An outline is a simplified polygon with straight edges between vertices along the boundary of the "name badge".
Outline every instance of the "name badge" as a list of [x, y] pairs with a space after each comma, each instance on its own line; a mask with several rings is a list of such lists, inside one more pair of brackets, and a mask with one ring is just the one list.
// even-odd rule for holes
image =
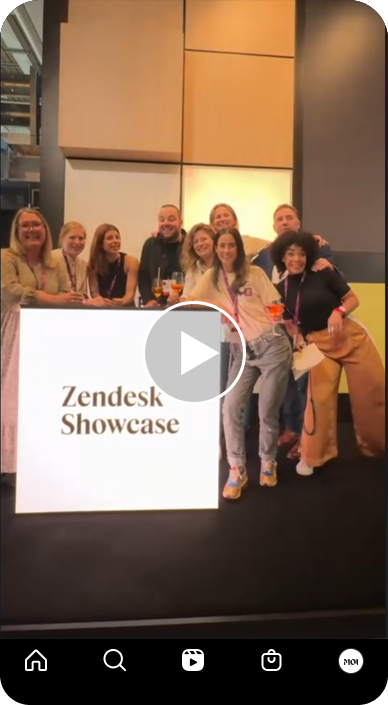
[[246, 288], [244, 291], [244, 295], [247, 296], [251, 296], [253, 295], [252, 288]]

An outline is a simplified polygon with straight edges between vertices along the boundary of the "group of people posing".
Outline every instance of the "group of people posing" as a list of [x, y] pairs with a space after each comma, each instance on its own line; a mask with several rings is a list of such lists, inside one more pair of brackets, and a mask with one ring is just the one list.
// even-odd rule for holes
[[[239, 380], [223, 400], [223, 436], [230, 470], [223, 492], [225, 498], [237, 500], [248, 483], [245, 448], [245, 430], [252, 416], [253, 389], [260, 377], [259, 408], [259, 485], [272, 487], [277, 484], [277, 452], [279, 446], [288, 446], [288, 457], [297, 460], [296, 471], [306, 477], [337, 455], [337, 397], [342, 367], [347, 377], [357, 444], [362, 456], [379, 457], [385, 453], [385, 371], [378, 352], [364, 327], [349, 315], [360, 305], [358, 299], [336, 267], [329, 244], [320, 237], [303, 231], [296, 209], [288, 204], [278, 206], [273, 217], [274, 240], [268, 241], [240, 234], [237, 214], [228, 204], [217, 204], [211, 211], [208, 223], [198, 223], [185, 232], [179, 208], [172, 205], [161, 206], [158, 216], [158, 229], [144, 242], [140, 261], [122, 251], [120, 231], [112, 224], [103, 224], [97, 228], [91, 244], [89, 262], [80, 257], [86, 245], [86, 230], [80, 223], [71, 222], [64, 225], [59, 236], [59, 248], [54, 250], [48, 225], [41, 212], [33, 209], [20, 209], [12, 224], [9, 248], [1, 251], [1, 386], [2, 420], [1, 474], [16, 472], [18, 374], [20, 305], [57, 306], [135, 307], [135, 297], [143, 308], [165, 307], [181, 301], [198, 301], [218, 306], [233, 318], [242, 332], [246, 349], [246, 362]], [[228, 389], [239, 373], [243, 354], [240, 338], [230, 320], [225, 317], [228, 332], [223, 346], [224, 364], [223, 390]], [[323, 355], [322, 361], [296, 382], [291, 369], [293, 351], [314, 343]], [[177, 271], [185, 275], [181, 296], [167, 291], [155, 295], [155, 279], [168, 282]], [[275, 321], [270, 315], [271, 304], [283, 303], [283, 312]]]

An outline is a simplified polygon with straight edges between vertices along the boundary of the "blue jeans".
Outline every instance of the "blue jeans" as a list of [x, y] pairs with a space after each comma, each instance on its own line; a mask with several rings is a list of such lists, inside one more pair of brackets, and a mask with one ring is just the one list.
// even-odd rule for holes
[[[227, 387], [228, 381], [229, 367], [230, 343], [221, 343], [221, 391], [224, 391]], [[249, 399], [242, 413], [242, 417], [244, 430], [247, 430], [255, 413], [257, 413], [257, 404], [256, 395], [252, 394]]]
[[[268, 334], [257, 339], [250, 344], [254, 352], [254, 358], [246, 360], [243, 372], [237, 383], [225, 398], [225, 402], [223, 406], [223, 421], [228, 463], [232, 467], [244, 466], [246, 461], [245, 448], [245, 435], [242, 420], [242, 413], [246, 406], [257, 380], [261, 377], [261, 386], [259, 398], [259, 417], [260, 421], [259, 444], [259, 456], [264, 461], [270, 461], [275, 459], [277, 452], [277, 444], [279, 432], [279, 413], [286, 393], [291, 361], [291, 348], [285, 335], [275, 336]], [[228, 385], [234, 381], [240, 370], [242, 355], [241, 347], [236, 347], [233, 354], [233, 361], [228, 380]]]
[[244, 429], [246, 430], [248, 429], [253, 418], [255, 413], [257, 414], [257, 402], [256, 395], [252, 394], [249, 399], [244, 409], [242, 414], [243, 424]]
[[298, 389], [298, 386], [291, 370], [290, 371], [286, 395], [283, 408], [283, 415], [285, 428], [290, 431], [299, 435], [302, 427], [302, 414], [301, 401]]
[[286, 429], [295, 433], [300, 436], [302, 432], [304, 413], [307, 400], [308, 372], [297, 381], [295, 379], [291, 371], [290, 373], [289, 380], [283, 410], [284, 423]]
[[[307, 401], [308, 373], [304, 375], [296, 382], [292, 373], [290, 373], [286, 396], [283, 408], [283, 414], [285, 426], [288, 430], [292, 431], [300, 436], [302, 432], [304, 413]], [[243, 425], [245, 430], [249, 427], [256, 409], [256, 397], [252, 394], [243, 412]]]

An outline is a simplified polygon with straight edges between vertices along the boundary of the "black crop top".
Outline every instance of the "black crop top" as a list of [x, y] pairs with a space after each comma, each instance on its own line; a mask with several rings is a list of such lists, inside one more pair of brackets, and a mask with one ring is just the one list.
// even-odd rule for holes
[[276, 285], [285, 306], [284, 319], [294, 319], [298, 291], [300, 290], [299, 327], [302, 335], [327, 329], [328, 319], [335, 308], [341, 306], [343, 297], [351, 290], [340, 274], [329, 268], [317, 272], [306, 271], [306, 276], [302, 284], [302, 275], [287, 275], [288, 284], [287, 301], [285, 297], [285, 279]]

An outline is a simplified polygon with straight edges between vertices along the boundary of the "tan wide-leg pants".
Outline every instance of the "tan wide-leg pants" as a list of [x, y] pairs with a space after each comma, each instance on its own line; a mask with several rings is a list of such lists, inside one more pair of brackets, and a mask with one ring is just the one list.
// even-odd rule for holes
[[342, 332], [338, 335], [331, 335], [325, 330], [309, 335], [308, 341], [317, 345], [326, 358], [309, 372], [308, 395], [304, 418], [304, 425], [301, 444], [301, 457], [310, 466], [319, 467], [338, 455], [337, 438], [337, 420], [338, 390], [343, 366], [347, 379], [356, 437], [360, 453], [365, 456], [374, 457], [384, 456], [385, 450], [385, 370], [379, 354], [368, 334], [362, 326], [354, 321], [344, 318]]

